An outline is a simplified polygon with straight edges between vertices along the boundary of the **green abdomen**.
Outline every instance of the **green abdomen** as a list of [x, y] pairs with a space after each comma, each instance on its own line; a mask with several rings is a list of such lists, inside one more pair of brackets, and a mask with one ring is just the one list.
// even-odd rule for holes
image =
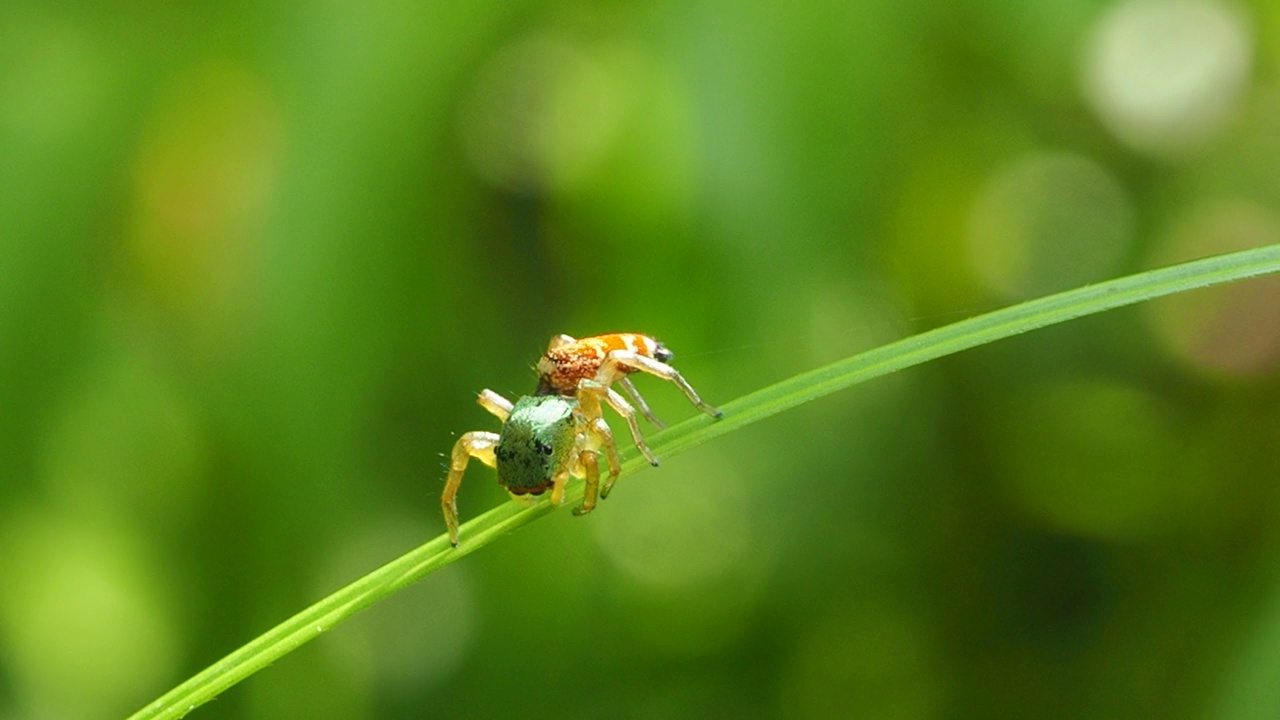
[[572, 399], [555, 396], [524, 396], [515, 403], [511, 416], [503, 427], [495, 452], [499, 483], [515, 495], [540, 494], [551, 488], [556, 475], [562, 471], [573, 447], [574, 431], [573, 409], [576, 402]]

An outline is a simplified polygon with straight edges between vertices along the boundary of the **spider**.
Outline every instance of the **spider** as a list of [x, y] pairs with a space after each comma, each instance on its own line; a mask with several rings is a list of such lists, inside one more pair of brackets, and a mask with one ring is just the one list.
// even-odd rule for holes
[[449, 471], [441, 503], [452, 546], [459, 545], [459, 527], [456, 496], [469, 460], [474, 457], [497, 470], [499, 484], [515, 496], [540, 495], [550, 489], [552, 503], [563, 505], [565, 486], [570, 476], [585, 478], [586, 488], [583, 504], [573, 510], [576, 516], [594, 509], [599, 491], [598, 453], [603, 451], [609, 467], [609, 476], [604, 495], [611, 488], [621, 470], [611, 430], [602, 418], [598, 401], [589, 396], [583, 400], [555, 395], [523, 396], [514, 403], [487, 388], [478, 397], [479, 404], [504, 422], [501, 433], [474, 431], [463, 434], [454, 445]]
[[[617, 410], [627, 421], [640, 451], [655, 467], [658, 463], [640, 435], [631, 406], [609, 386], [616, 382], [624, 387], [648, 419], [661, 426], [625, 375], [639, 368], [677, 383], [696, 406], [717, 418], [722, 413], [703, 402], [678, 372], [664, 362], [673, 356], [664, 346], [645, 335], [614, 334], [576, 340], [563, 335], [555, 337], [538, 366], [540, 378], [537, 394], [520, 397], [514, 404], [489, 389], [482, 391], [476, 401], [504, 423], [500, 433], [476, 431], [463, 434], [453, 446], [449, 472], [440, 503], [453, 547], [459, 545], [459, 525], [456, 498], [466, 467], [472, 457], [497, 470], [499, 484], [515, 496], [540, 495], [550, 489], [552, 503], [563, 504], [566, 483], [571, 476], [585, 479], [584, 503], [573, 511], [576, 516], [592, 512], [598, 500], [607, 497], [621, 470], [612, 431], [602, 416], [602, 400]], [[603, 451], [610, 475], [601, 488], [598, 456]]]
[[622, 396], [610, 387], [616, 383], [622, 388], [647, 419], [660, 429], [666, 426], [652, 412], [648, 405], [627, 376], [636, 371], [644, 371], [676, 384], [694, 406], [715, 418], [722, 418], [722, 413], [702, 400], [694, 389], [669, 362], [675, 356], [664, 344], [646, 335], [631, 333], [614, 333], [578, 339], [563, 334], [552, 338], [546, 352], [536, 366], [539, 376], [538, 395], [553, 394], [576, 397], [581, 401], [587, 394], [597, 398], [592, 407], [598, 407], [601, 402], [606, 403], [622, 416], [627, 423], [637, 448], [654, 467], [659, 462], [645, 442], [635, 417], [637, 411]]

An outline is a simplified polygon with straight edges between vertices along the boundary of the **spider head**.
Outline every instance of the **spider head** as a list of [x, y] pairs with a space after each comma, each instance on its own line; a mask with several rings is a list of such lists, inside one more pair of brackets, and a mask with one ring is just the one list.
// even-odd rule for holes
[[514, 495], [538, 495], [552, 487], [555, 475], [563, 468], [574, 447], [575, 425], [573, 413], [576, 400], [553, 395], [521, 397], [515, 404], [510, 416], [502, 429], [495, 450], [499, 483]]
[[669, 363], [674, 357], [674, 353], [661, 342], [656, 342], [652, 357], [660, 362]]

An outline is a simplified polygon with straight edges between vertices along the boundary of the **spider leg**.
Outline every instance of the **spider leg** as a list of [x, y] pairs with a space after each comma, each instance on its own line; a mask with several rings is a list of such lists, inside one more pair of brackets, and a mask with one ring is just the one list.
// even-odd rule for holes
[[599, 475], [598, 460], [595, 450], [585, 449], [580, 452], [579, 459], [584, 471], [585, 489], [583, 503], [572, 511], [576, 517], [591, 512], [596, 505], [599, 492]]
[[550, 496], [550, 501], [557, 506], [563, 505], [565, 500], [565, 490], [567, 483], [571, 476], [570, 470], [566, 468], [555, 475]]
[[484, 389], [477, 397], [477, 402], [486, 410], [497, 417], [504, 423], [507, 421], [513, 409], [513, 404], [504, 397], [489, 389]]
[[600, 499], [607, 498], [621, 471], [621, 467], [614, 439], [611, 430], [606, 422], [599, 416], [593, 422], [593, 432], [599, 439], [604, 451], [609, 468], [609, 476], [600, 491]]
[[635, 409], [618, 393], [605, 385], [593, 380], [581, 380], [578, 387], [579, 411], [592, 423], [599, 419], [603, 423], [600, 403], [602, 399], [624, 418], [627, 423], [637, 448], [651, 465], [656, 466], [660, 463], [645, 442], [637, 422]]
[[601, 395], [608, 397], [610, 393], [617, 398], [630, 413], [630, 422], [640, 447], [655, 466], [657, 461], [642, 443], [634, 419], [634, 412], [617, 393], [591, 380], [583, 380], [579, 383], [577, 416], [580, 430], [583, 434], [584, 449], [592, 452], [603, 448], [610, 470], [610, 477], [605, 483], [600, 494], [601, 499], [607, 496], [621, 471], [615, 440], [611, 429], [602, 416]]
[[650, 464], [655, 467], [659, 465], [659, 461], [645, 441], [639, 427], [636, 417], [636, 411], [622, 396], [612, 389], [606, 388], [605, 401], [625, 419], [637, 448]]
[[630, 350], [616, 350], [609, 353], [603, 361], [595, 378], [596, 383], [607, 385], [622, 378], [625, 373], [622, 367], [643, 371], [676, 384], [684, 393], [691, 403], [706, 414], [719, 418], [723, 416], [722, 412], [703, 401], [692, 387], [675, 368], [665, 363]]
[[646, 402], [637, 390], [629, 378], [624, 376], [619, 379], [618, 383], [630, 399], [642, 414], [655, 426], [659, 429], [665, 429], [667, 425], [654, 415]]
[[459, 541], [459, 527], [456, 497], [465, 470], [470, 459], [474, 457], [490, 467], [497, 467], [493, 449], [500, 438], [496, 433], [481, 431], [475, 431], [463, 434], [455, 444], [452, 452], [450, 469], [441, 500], [444, 517], [452, 545], [457, 548]]

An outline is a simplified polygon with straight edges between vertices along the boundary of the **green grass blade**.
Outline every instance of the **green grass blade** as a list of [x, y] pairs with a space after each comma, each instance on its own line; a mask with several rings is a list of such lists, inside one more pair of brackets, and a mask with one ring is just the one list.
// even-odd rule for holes
[[[721, 406], [726, 416], [718, 421], [705, 416], [695, 417], [654, 436], [650, 443], [654, 451], [665, 458], [782, 411], [864, 381], [1000, 339], [1088, 315], [1176, 293], [1280, 271], [1280, 245], [1272, 245], [1147, 272], [1038, 299], [913, 336], [791, 378]], [[452, 550], [444, 534], [365, 576], [306, 609], [196, 675], [133, 715], [130, 720], [181, 717], [231, 686], [379, 600], [555, 509], [546, 498], [530, 507], [510, 501], [463, 525], [461, 547]], [[631, 452], [623, 466], [624, 475], [642, 467], [645, 463]], [[583, 495], [581, 482], [570, 487], [566, 504], [574, 504]]]

